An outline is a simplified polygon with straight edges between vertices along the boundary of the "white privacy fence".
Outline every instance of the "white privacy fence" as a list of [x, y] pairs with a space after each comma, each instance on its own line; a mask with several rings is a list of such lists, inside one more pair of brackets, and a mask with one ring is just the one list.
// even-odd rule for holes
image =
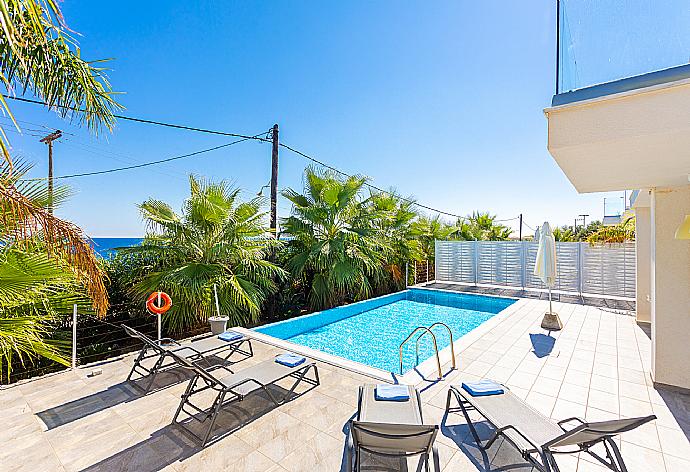
[[[533, 274], [538, 245], [536, 242], [518, 241], [436, 241], [435, 250], [435, 280], [440, 281], [493, 285], [529, 289], [541, 289], [545, 288], [540, 279]], [[588, 243], [556, 242], [558, 278], [555, 290], [572, 293], [621, 297], [635, 299], [636, 273], [635, 243], [597, 245], [593, 246]]]

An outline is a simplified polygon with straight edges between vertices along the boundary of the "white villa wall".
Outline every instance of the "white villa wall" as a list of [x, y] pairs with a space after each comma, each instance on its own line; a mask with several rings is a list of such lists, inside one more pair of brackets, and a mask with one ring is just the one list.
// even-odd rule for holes
[[545, 109], [548, 120], [548, 149], [568, 178], [580, 193], [647, 188], [662, 188], [686, 185], [690, 166], [688, 151], [690, 147], [690, 79]]
[[690, 211], [690, 186], [669, 189], [656, 189], [652, 194], [651, 217], [651, 256], [652, 304], [651, 316], [652, 324], [652, 374], [654, 382], [690, 390], [690, 240], [676, 240], [674, 236], [676, 229]]
[[635, 207], [636, 254], [637, 267], [636, 274], [636, 317], [638, 322], [650, 323], [652, 306], [651, 301], [652, 292], [651, 281], [651, 209], [648, 207]]

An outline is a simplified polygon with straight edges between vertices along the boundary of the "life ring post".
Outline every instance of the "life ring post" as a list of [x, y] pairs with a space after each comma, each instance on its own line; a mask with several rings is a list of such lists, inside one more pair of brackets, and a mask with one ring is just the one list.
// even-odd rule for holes
[[150, 294], [146, 302], [146, 307], [149, 312], [157, 316], [157, 341], [160, 345], [162, 336], [162, 314], [166, 313], [172, 306], [172, 299], [166, 292], [158, 291]]

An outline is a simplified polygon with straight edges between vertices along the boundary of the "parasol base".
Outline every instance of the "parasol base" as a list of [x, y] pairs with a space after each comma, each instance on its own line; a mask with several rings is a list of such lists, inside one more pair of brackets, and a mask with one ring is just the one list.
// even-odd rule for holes
[[562, 329], [563, 325], [557, 313], [547, 312], [544, 316], [541, 325], [542, 328], [552, 331], [557, 331]]

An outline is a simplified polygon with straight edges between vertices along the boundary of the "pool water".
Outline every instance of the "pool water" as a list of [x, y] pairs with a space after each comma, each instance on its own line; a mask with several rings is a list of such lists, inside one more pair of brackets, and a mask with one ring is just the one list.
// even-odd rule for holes
[[[460, 294], [422, 289], [410, 289], [401, 292], [256, 328], [256, 331], [294, 343], [387, 371], [399, 373], [399, 345], [417, 326], [429, 326], [436, 322], [443, 322], [450, 327], [455, 341], [515, 302], [513, 299], [466, 294]], [[403, 349], [403, 372], [417, 365], [414, 337]], [[434, 355], [431, 338], [427, 335], [420, 340], [419, 363]], [[444, 327], [438, 326], [433, 330], [437, 339], [439, 351], [451, 344], [448, 332]]]

